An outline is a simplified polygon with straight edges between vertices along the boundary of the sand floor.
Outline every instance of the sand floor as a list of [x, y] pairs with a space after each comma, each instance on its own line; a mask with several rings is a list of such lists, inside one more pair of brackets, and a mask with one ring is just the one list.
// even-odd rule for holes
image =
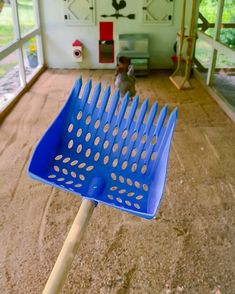
[[[154, 294], [188, 293], [235, 294], [235, 130], [235, 126], [197, 81], [193, 79], [193, 90], [177, 91], [168, 79], [169, 72], [156, 72], [150, 77], [137, 78], [137, 90], [142, 98], [147, 97], [153, 102], [156, 98], [161, 105], [168, 103], [171, 109], [177, 105], [179, 109], [179, 117], [172, 144], [166, 189], [157, 220], [148, 221], [102, 205], [96, 208], [63, 289], [62, 293], [121, 294], [129, 293]], [[104, 85], [112, 80], [113, 70], [85, 70], [81, 71], [47, 70], [23, 97], [12, 111], [0, 125], [0, 293], [41, 293], [43, 288], [81, 203], [80, 198], [32, 180], [26, 174], [28, 162], [36, 143], [53, 120], [68, 96], [76, 77], [82, 74], [84, 81], [91, 77], [95, 81], [103, 80]]]

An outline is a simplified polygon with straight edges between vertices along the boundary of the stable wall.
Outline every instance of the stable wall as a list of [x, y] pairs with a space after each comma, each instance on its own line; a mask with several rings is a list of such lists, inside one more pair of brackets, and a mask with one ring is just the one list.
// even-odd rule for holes
[[[181, 23], [181, 12], [182, 0], [174, 0], [174, 6], [173, 21], [172, 25], [164, 24], [142, 24], [142, 12], [143, 0], [127, 1], [127, 8], [123, 10], [123, 14], [134, 13], [137, 17], [133, 20], [122, 18], [116, 19], [99, 17], [107, 11], [105, 7], [108, 2], [108, 12], [113, 11], [111, 0], [106, 2], [102, 0], [96, 0], [96, 24], [93, 26], [69, 26], [64, 24], [64, 19], [63, 0], [41, 0], [40, 5], [42, 32], [44, 47], [45, 61], [49, 68], [90, 68], [95, 69], [114, 68], [116, 64], [99, 64], [98, 44], [99, 36], [99, 21], [113, 21], [114, 29], [115, 55], [118, 53], [118, 35], [125, 33], [145, 33], [149, 34], [150, 42], [150, 68], [172, 68], [171, 57], [173, 53], [173, 46], [176, 40], [176, 36], [180, 29]], [[71, 45], [75, 39], [79, 39], [85, 46], [84, 55], [84, 61], [81, 63], [76, 63], [72, 57], [72, 49]]]

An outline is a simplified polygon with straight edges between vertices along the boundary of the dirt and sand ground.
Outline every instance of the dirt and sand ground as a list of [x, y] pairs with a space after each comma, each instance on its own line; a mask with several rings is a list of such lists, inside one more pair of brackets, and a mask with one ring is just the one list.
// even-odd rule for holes
[[[177, 91], [169, 81], [167, 72], [158, 72], [149, 77], [137, 79], [137, 89], [141, 98], [148, 97], [151, 101], [158, 100], [161, 105], [168, 103], [171, 108], [178, 105], [180, 113], [172, 144], [166, 189], [157, 220], [148, 221], [102, 205], [96, 208], [63, 289], [62, 293], [97, 294], [137, 294], [169, 294], [173, 293], [228, 294], [235, 294], [235, 130], [235, 126], [195, 79], [192, 80], [193, 90]], [[102, 80], [104, 84], [112, 80], [113, 71], [85, 71], [48, 70], [43, 74], [32, 88], [27, 92], [0, 126], [0, 294], [41, 293], [43, 288], [81, 203], [80, 198], [32, 180], [27, 175], [26, 170], [30, 156], [36, 143], [52, 121], [65, 101], [76, 77], [82, 74], [84, 81], [91, 77], [96, 81]]]

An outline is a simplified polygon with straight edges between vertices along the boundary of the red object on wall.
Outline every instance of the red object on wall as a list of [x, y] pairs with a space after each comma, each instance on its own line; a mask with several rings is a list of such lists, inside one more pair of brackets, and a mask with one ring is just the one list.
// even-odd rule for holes
[[113, 22], [100, 22], [99, 25], [100, 30], [99, 49], [99, 62], [102, 63], [113, 63], [114, 61], [114, 50], [113, 31]]
[[83, 45], [79, 40], [75, 40], [72, 45], [73, 46], [77, 46], [75, 47], [79, 46], [82, 47]]
[[113, 22], [100, 22], [100, 40], [105, 40], [105, 41], [109, 40], [113, 40]]

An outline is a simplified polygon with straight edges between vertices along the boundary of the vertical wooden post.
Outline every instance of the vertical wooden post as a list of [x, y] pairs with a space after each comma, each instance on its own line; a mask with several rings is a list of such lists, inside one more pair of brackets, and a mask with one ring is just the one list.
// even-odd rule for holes
[[182, 52], [183, 46], [185, 35], [185, 19], [186, 15], [185, 17], [186, 9], [186, 0], [183, 1], [182, 14], [181, 25], [180, 38], [179, 43], [180, 41], [179, 49], [179, 53], [176, 55], [178, 55], [177, 60], [177, 67], [175, 71], [172, 76], [174, 76], [178, 71], [179, 70], [182, 59]]

